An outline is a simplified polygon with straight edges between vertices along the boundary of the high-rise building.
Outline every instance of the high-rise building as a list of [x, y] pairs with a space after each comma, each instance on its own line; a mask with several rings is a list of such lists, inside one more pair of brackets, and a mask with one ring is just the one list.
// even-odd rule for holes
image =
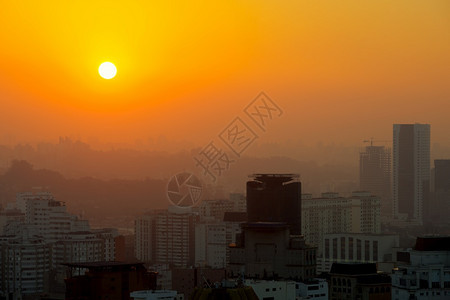
[[300, 182], [296, 180], [299, 175], [289, 174], [256, 174], [251, 176], [255, 179], [247, 182], [247, 208], [248, 222], [242, 225], [242, 234], [236, 239], [236, 243], [230, 245], [230, 257], [227, 268], [231, 277], [243, 274], [247, 277], [256, 278], [294, 278], [305, 280], [313, 278], [316, 272], [316, 253], [317, 247], [307, 245], [301, 233], [301, 187]]
[[301, 184], [298, 180], [299, 175], [293, 174], [255, 174], [250, 176], [253, 180], [247, 181], [247, 210], [249, 222], [282, 222], [287, 223], [290, 227], [290, 233], [293, 235], [301, 235]]
[[404, 221], [422, 224], [424, 215], [428, 204], [430, 173], [430, 124], [393, 124], [393, 208], [394, 218], [400, 221]]
[[0, 213], [0, 219], [3, 235], [0, 239], [0, 272], [8, 272], [8, 278], [1, 282], [3, 286], [7, 285], [8, 294], [12, 289], [16, 295], [47, 292], [59, 293], [64, 291], [64, 280], [66, 273], [66, 268], [62, 263], [108, 261], [115, 259], [115, 242], [114, 238], [118, 235], [117, 230], [105, 229], [91, 231], [88, 221], [71, 214], [67, 210], [64, 202], [56, 200], [50, 192], [37, 192], [35, 193], [21, 193], [17, 195], [16, 202], [9, 205], [9, 209]]
[[434, 169], [434, 205], [430, 207], [430, 213], [433, 217], [433, 221], [440, 222], [446, 222], [448, 218], [448, 212], [450, 209], [450, 159], [440, 159], [434, 161], [435, 168]]
[[139, 217], [135, 222], [135, 231], [136, 235], [135, 244], [136, 258], [145, 262], [151, 262], [157, 264], [170, 264], [177, 267], [185, 267], [194, 265], [195, 257], [195, 225], [199, 220], [199, 216], [187, 210], [183, 210], [173, 207], [169, 207], [169, 210], [155, 210], [146, 215]]
[[41, 239], [35, 238], [24, 240], [19, 237], [10, 237], [2, 236], [0, 240], [0, 296], [13, 299], [21, 299], [19, 295], [27, 296], [31, 294], [38, 294], [46, 291], [46, 281], [49, 276], [50, 264], [50, 246]]
[[307, 243], [319, 247], [319, 257], [322, 253], [322, 247], [324, 235], [328, 233], [370, 233], [372, 234], [381, 232], [380, 210], [380, 201], [378, 197], [372, 195], [368, 192], [353, 192], [352, 197], [340, 197], [338, 193], [323, 193], [321, 198], [314, 198], [309, 194], [302, 195], [302, 232]]
[[360, 171], [359, 175], [360, 183], [360, 191], [368, 191], [380, 198], [381, 206], [381, 217], [391, 218], [392, 214], [391, 183], [391, 149], [380, 146], [375, 146], [372, 145], [365, 147], [365, 151], [360, 153]]

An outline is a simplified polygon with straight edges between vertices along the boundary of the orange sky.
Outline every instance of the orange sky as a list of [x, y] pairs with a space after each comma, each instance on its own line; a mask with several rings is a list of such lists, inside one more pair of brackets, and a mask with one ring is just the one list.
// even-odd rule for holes
[[[392, 139], [392, 123], [420, 122], [432, 124], [432, 141], [450, 146], [450, 103], [450, 1], [301, 1], [193, 1], [171, 4], [167, 1], [34, 1], [1, 1], [0, 17], [0, 143], [45, 140], [57, 141], [58, 136], [76, 136], [84, 140], [96, 139], [103, 142], [130, 143], [163, 135], [171, 139], [186, 140], [202, 146], [216, 136], [260, 91], [264, 91], [282, 107], [285, 113], [261, 138], [267, 141], [282, 141], [290, 138], [302, 140], [306, 143], [324, 142], [359, 144], [365, 138]], [[118, 68], [117, 77], [111, 80], [101, 79], [96, 70], [102, 61], [112, 61]]]

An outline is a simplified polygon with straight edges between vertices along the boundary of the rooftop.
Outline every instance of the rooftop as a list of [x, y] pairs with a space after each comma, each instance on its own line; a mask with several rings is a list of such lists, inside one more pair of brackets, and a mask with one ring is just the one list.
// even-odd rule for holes
[[450, 236], [424, 236], [422, 237], [417, 237], [416, 242], [416, 246], [415, 244], [414, 250], [421, 251], [450, 251]]
[[376, 263], [333, 263], [330, 272], [332, 274], [358, 275], [375, 274], [376, 274], [377, 270]]

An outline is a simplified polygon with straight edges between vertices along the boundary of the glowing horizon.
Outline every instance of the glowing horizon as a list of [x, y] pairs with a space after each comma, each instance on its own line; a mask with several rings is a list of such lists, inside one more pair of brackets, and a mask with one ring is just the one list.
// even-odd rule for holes
[[[265, 138], [269, 140], [290, 140], [293, 133], [296, 138], [312, 142], [325, 141], [354, 144], [367, 137], [390, 139], [392, 123], [432, 123], [432, 141], [450, 145], [446, 130], [450, 125], [446, 112], [449, 108], [450, 48], [450, 4], [446, 1], [382, 1], [363, 3], [354, 0], [343, 3], [331, 1], [288, 1], [281, 3], [251, 1], [243, 3], [238, 1], [210, 3], [195, 1], [188, 4], [174, 4], [163, 2], [57, 1], [36, 2], [30, 1], [5, 1], [0, 12], [0, 60], [0, 96], [2, 107], [0, 140], [6, 136], [14, 136], [16, 140], [46, 139], [69, 135], [77, 135], [87, 138], [93, 136], [112, 142], [131, 142], [138, 139], [163, 135], [175, 139], [187, 138], [198, 144], [203, 144], [233, 118], [238, 111], [261, 91], [265, 91], [285, 108], [286, 116]], [[120, 75], [107, 84], [96, 69], [103, 61], [120, 62]]]

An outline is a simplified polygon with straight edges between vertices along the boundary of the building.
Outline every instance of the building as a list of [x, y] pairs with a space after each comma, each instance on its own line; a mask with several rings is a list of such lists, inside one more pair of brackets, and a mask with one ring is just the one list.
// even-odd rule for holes
[[244, 285], [251, 287], [255, 293], [258, 297], [258, 299], [271, 299], [275, 300], [296, 299], [296, 283], [293, 281], [278, 281], [256, 280], [246, 280]]
[[359, 175], [360, 191], [368, 191], [380, 198], [381, 206], [381, 216], [387, 219], [392, 218], [392, 199], [391, 195], [392, 191], [391, 184], [391, 149], [380, 146], [373, 146], [371, 142], [370, 146], [365, 147], [365, 151], [360, 152], [360, 170]]
[[437, 222], [448, 222], [448, 213], [447, 213], [450, 209], [450, 159], [441, 159], [437, 160], [434, 160], [434, 194], [433, 205], [430, 206], [430, 214], [431, 218], [430, 221]]
[[90, 227], [87, 220], [83, 220], [74, 215], [67, 212], [67, 208], [64, 202], [56, 200], [50, 192], [38, 192], [34, 193], [29, 192], [25, 193], [18, 193], [13, 208], [21, 211], [25, 216], [24, 223], [27, 227], [26, 231], [22, 231], [23, 226], [15, 226], [16, 232], [8, 232], [11, 234], [19, 234], [24, 233], [42, 236], [46, 242], [51, 243], [63, 238], [67, 233], [79, 231], [90, 231]]
[[190, 299], [190, 296], [192, 296], [196, 288], [199, 288], [205, 286], [215, 286], [216, 283], [219, 283], [226, 279], [226, 269], [198, 268], [172, 268], [172, 290], [176, 290], [180, 294], [184, 295], [186, 299]]
[[204, 218], [205, 217], [212, 217], [218, 220], [223, 220], [225, 212], [229, 212], [234, 211], [235, 207], [235, 202], [231, 200], [224, 199], [221, 199], [217, 200], [203, 200], [197, 208], [199, 212], [200, 217]]
[[183, 295], [178, 295], [177, 291], [165, 290], [144, 290], [142, 291], [135, 291], [131, 293], [130, 292], [130, 297], [134, 299], [135, 300], [183, 300], [185, 299]]
[[167, 210], [156, 210], [138, 218], [135, 222], [135, 234], [136, 232], [135, 244], [136, 258], [141, 261], [148, 262], [155, 264], [169, 264], [178, 267], [182, 267], [193, 266], [195, 262], [195, 225], [199, 220], [199, 216], [193, 213], [188, 209], [179, 209], [171, 207]]
[[293, 174], [254, 174], [248, 177], [253, 179], [247, 182], [247, 210], [249, 222], [284, 222], [290, 225], [290, 233], [293, 235], [301, 235], [301, 183], [298, 181], [299, 175]]
[[259, 300], [259, 299], [251, 287], [234, 287], [230, 288], [224, 287], [207, 287], [196, 289], [194, 293], [189, 299], [193, 300], [214, 299], [229, 299], [250, 300]]
[[434, 236], [418, 237], [415, 246], [410, 252], [410, 256], [409, 263], [401, 265], [393, 270], [392, 279], [392, 299], [396, 300], [407, 299], [450, 299], [450, 237]]
[[244, 194], [242, 193], [230, 193], [230, 197], [229, 195], [230, 200], [234, 203], [234, 207], [233, 211], [238, 212], [245, 212], [247, 211], [246, 204], [246, 198]]
[[65, 278], [66, 288], [65, 299], [69, 300], [110, 299], [130, 299], [130, 293], [136, 291], [155, 289], [156, 285], [156, 275], [152, 273], [147, 272], [143, 264], [139, 263], [105, 262], [93, 262], [91, 263], [76, 263], [64, 264], [69, 268], [67, 280]]
[[333, 263], [367, 263], [390, 262], [394, 260], [393, 254], [394, 248], [399, 248], [399, 236], [391, 234], [377, 234], [355, 233], [333, 233], [324, 235], [323, 245], [319, 248], [323, 249], [323, 256], [318, 258], [318, 273], [325, 272], [329, 272]]
[[328, 284], [325, 279], [315, 279], [304, 282], [286, 281], [282, 280], [274, 281], [249, 279], [245, 281], [245, 285], [251, 287], [255, 292], [259, 299], [288, 300], [316, 299], [317, 300], [328, 300]]
[[321, 247], [324, 239], [324, 235], [328, 233], [381, 233], [380, 206], [380, 199], [376, 196], [372, 195], [368, 192], [353, 192], [351, 197], [340, 197], [338, 193], [323, 193], [321, 198], [312, 198], [311, 194], [306, 194], [302, 195], [302, 232], [308, 244], [319, 247], [318, 252], [320, 256], [323, 252]]
[[316, 272], [316, 247], [307, 246], [302, 236], [291, 236], [289, 230], [289, 225], [285, 223], [257, 222], [243, 224], [243, 233], [240, 240], [234, 245], [230, 246], [230, 261], [228, 265], [228, 271], [231, 277], [235, 277], [243, 274], [248, 278], [265, 279], [274, 278], [290, 279], [300, 281], [310, 279], [314, 277]]
[[46, 282], [48, 281], [50, 268], [50, 247], [41, 239], [37, 238], [25, 240], [19, 237], [0, 237], [0, 295], [9, 299], [20, 299], [22, 295], [34, 295], [46, 292]]
[[198, 267], [226, 268], [230, 255], [230, 249], [228, 246], [236, 243], [236, 236], [242, 232], [241, 225], [246, 221], [247, 217], [246, 213], [240, 212], [225, 212], [223, 221], [219, 221], [216, 219], [205, 219], [205, 218], [195, 225], [195, 265]]
[[[330, 300], [351, 299], [355, 299], [368, 300], [370, 299], [391, 300], [391, 279], [388, 274], [377, 273], [376, 263], [364, 263], [360, 264], [356, 263], [352, 264], [348, 263], [334, 263], [329, 274], [330, 278], [329, 284], [330, 282], [329, 290]], [[401, 298], [405, 300], [410, 298]]]
[[422, 224], [428, 203], [429, 198], [430, 180], [430, 124], [393, 124], [393, 214], [396, 221]]
[[298, 300], [304, 299], [329, 300], [329, 293], [328, 284], [326, 280], [321, 278], [316, 278], [303, 282], [296, 282], [296, 296]]
[[25, 214], [20, 211], [21, 210], [15, 209], [10, 209], [6, 210], [0, 211], [0, 235], [10, 235], [9, 232], [14, 232], [16, 227], [25, 222]]
[[[11, 286], [15, 288], [13, 297], [19, 297], [28, 293], [32, 290], [41, 290], [52, 293], [64, 293], [64, 280], [66, 273], [63, 263], [106, 261], [113, 260], [115, 256], [115, 237], [117, 232], [112, 229], [107, 229], [91, 231], [88, 221], [83, 220], [68, 212], [64, 202], [56, 200], [50, 192], [37, 192], [35, 193], [18, 193], [15, 202], [8, 205], [9, 209], [5, 210], [0, 217], [1, 224], [3, 228], [2, 249], [10, 249], [2, 254], [4, 260], [0, 260], [0, 266], [3, 270], [15, 268], [15, 283]], [[34, 260], [39, 260], [37, 269], [41, 271], [36, 275], [30, 266], [34, 264]], [[33, 289], [25, 284], [30, 285], [32, 280], [35, 285]], [[19, 284], [20, 278], [24, 278], [24, 284]], [[42, 280], [41, 273], [46, 273], [44, 280]], [[16, 261], [13, 267], [11, 261]], [[31, 279], [26, 276], [31, 276], [36, 279]]]

